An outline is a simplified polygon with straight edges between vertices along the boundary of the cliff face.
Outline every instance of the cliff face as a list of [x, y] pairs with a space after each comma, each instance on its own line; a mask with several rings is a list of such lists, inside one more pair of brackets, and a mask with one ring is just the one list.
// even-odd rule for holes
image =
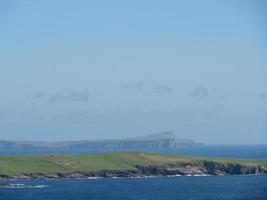
[[135, 169], [123, 170], [103, 170], [83, 172], [78, 171], [74, 172], [62, 173], [27, 173], [11, 175], [6, 175], [0, 174], [0, 180], [15, 179], [32, 179], [55, 178], [89, 178], [100, 177], [104, 178], [119, 177], [134, 177], [157, 176], [170, 176], [179, 175], [183, 176], [190, 175], [217, 175], [221, 176], [226, 175], [267, 175], [267, 168], [263, 166], [255, 165], [250, 166], [237, 164], [224, 164], [211, 161], [202, 161], [204, 162], [197, 163], [191, 162], [180, 165], [153, 166], [136, 165]]
[[172, 149], [186, 147], [192, 147], [201, 145], [201, 144], [188, 139], [183, 139], [177, 138], [173, 132], [164, 132], [161, 133], [134, 138], [117, 140], [103, 140], [81, 141], [59, 142], [32, 142], [20, 141], [16, 142], [0, 140], [0, 153], [20, 152], [35, 153], [55, 153], [62, 152], [71, 153], [86, 152], [109, 151], [132, 150], [139, 150], [137, 151], [145, 150]]
[[204, 168], [205, 168], [207, 173], [213, 175], [228, 175], [226, 174], [232, 175], [251, 174], [258, 174], [256, 175], [263, 174], [267, 174], [267, 168], [262, 166], [256, 165], [258, 166], [251, 166], [236, 164], [224, 164], [218, 163], [211, 161], [204, 161], [203, 164]]
[[237, 164], [223, 164], [211, 161], [204, 161], [200, 163], [194, 163], [192, 162], [183, 164], [182, 166], [170, 165], [166, 167], [152, 166], [136, 166], [137, 169], [141, 171], [141, 174], [150, 175], [164, 175], [162, 176], [171, 175], [249, 175], [247, 174], [254, 175], [263, 175], [267, 174], [267, 168], [262, 166], [257, 165], [253, 165], [249, 166]]

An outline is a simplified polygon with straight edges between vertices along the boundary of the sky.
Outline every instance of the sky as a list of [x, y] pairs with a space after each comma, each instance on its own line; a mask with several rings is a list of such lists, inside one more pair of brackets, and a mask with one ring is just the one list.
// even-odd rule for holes
[[0, 139], [13, 140], [45, 140], [50, 141], [125, 138], [171, 130], [175, 132], [178, 137], [191, 139], [208, 144], [267, 144], [267, 2], [262, 0], [209, 1], [135, 0], [93, 1], [71, 0], [0, 0]]

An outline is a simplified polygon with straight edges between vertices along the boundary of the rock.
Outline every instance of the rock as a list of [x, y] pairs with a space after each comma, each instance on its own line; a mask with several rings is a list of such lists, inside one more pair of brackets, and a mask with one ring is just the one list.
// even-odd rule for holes
[[[247, 174], [262, 175], [267, 174], [267, 168], [263, 166], [253, 165], [245, 165], [230, 163], [220, 163], [212, 161], [204, 161], [200, 162], [189, 162], [182, 165], [177, 165], [173, 164], [164, 166], [147, 166], [139, 165], [135, 166], [135, 169], [123, 170], [104, 170], [83, 172], [75, 171], [77, 172], [59, 173], [50, 173], [46, 174], [42, 173], [36, 173], [9, 175], [0, 175], [0, 180], [19, 179], [33, 179], [56, 178], [80, 178], [101, 177], [105, 178], [118, 177], [133, 177], [156, 176], [183, 175], [236, 175]], [[2, 184], [2, 188], [7, 185]]]
[[10, 184], [6, 184], [2, 183], [2, 185], [0, 182], [0, 188], [4, 188], [11, 187], [11, 185]]

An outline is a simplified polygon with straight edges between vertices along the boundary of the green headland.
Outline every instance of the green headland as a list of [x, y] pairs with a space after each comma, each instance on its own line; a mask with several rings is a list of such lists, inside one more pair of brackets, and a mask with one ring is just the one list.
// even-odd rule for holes
[[237, 159], [225, 158], [205, 157], [158, 153], [138, 152], [115, 152], [113, 153], [77, 154], [63, 154], [41, 155], [0, 155], [0, 178], [4, 179], [19, 178], [71, 178], [102, 177], [132, 177], [136, 176], [163, 175], [220, 175], [243, 174], [267, 174], [267, 160], [255, 160]]

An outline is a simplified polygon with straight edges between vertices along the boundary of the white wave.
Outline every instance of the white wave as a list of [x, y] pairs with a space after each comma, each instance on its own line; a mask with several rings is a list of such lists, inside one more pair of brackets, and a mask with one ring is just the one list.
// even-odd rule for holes
[[124, 177], [110, 177], [113, 179], [122, 179], [126, 177]]
[[177, 174], [175, 175], [168, 175], [165, 177], [178, 177], [183, 175]]
[[46, 185], [39, 185], [35, 186], [31, 186], [31, 188], [45, 188], [49, 186]]
[[149, 178], [162, 177], [160, 176], [156, 176], [153, 175], [149, 176], [139, 176], [127, 177], [125, 178], [136, 179], [142, 179]]
[[17, 189], [30, 188], [45, 188], [49, 186], [45, 185], [28, 185], [16, 183], [17, 184], [12, 184], [4, 186], [3, 188], [13, 188]]
[[213, 175], [205, 174], [196, 174], [194, 175], [192, 176], [211, 176]]
[[102, 179], [102, 177], [89, 177], [85, 179], [93, 179], [91, 180], [98, 179]]

